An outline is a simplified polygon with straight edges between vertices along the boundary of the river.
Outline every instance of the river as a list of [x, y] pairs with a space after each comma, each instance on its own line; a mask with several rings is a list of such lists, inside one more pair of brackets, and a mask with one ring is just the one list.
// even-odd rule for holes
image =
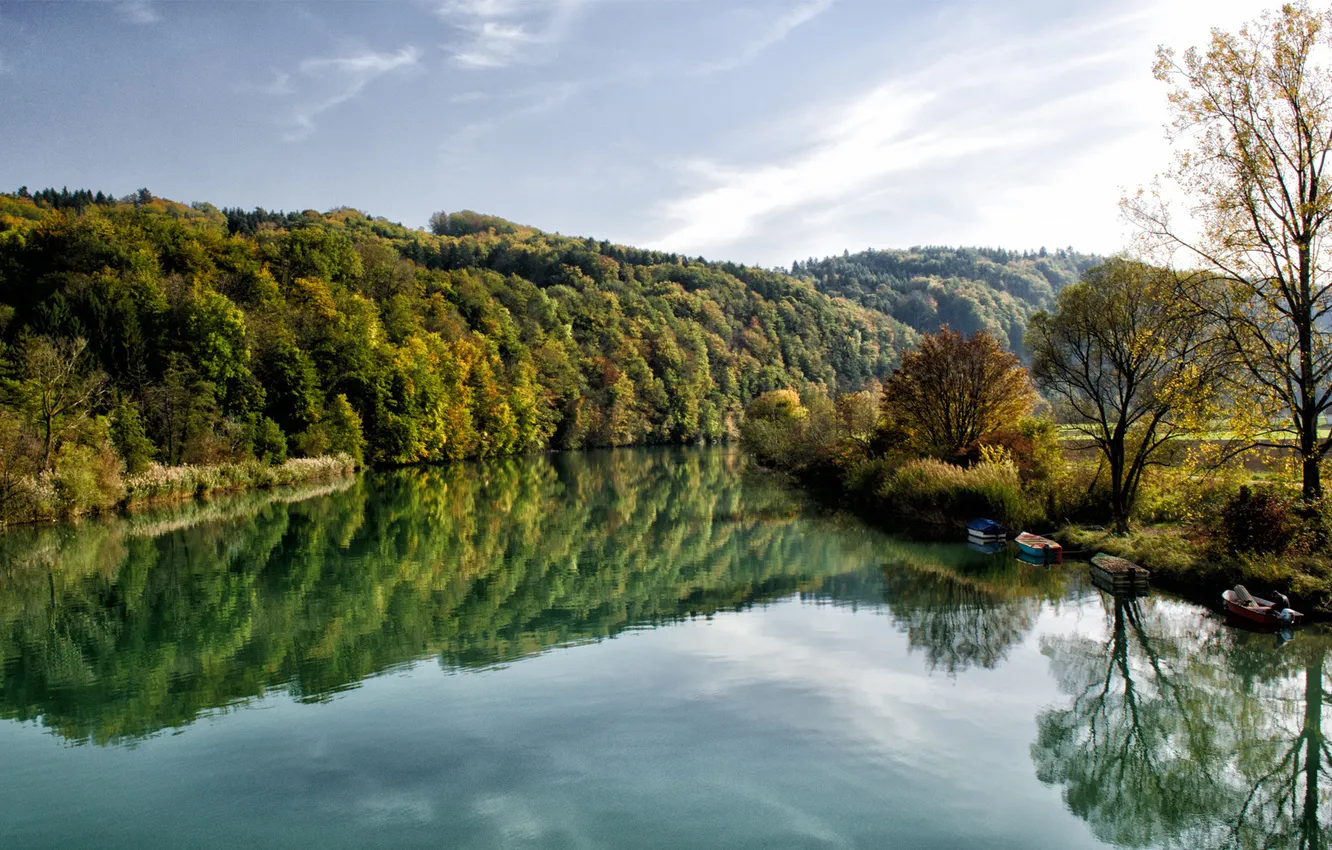
[[1323, 848], [1332, 832], [1332, 753], [1326, 740], [1329, 631], [1308, 626], [1291, 641], [1229, 627], [1215, 612], [1162, 595], [1119, 601], [1092, 587], [1081, 564], [1047, 569], [957, 546], [908, 542], [812, 508], [726, 448], [599, 451], [367, 474], [326, 488], [258, 493], [107, 520], [7, 532], [0, 546], [0, 847], [881, 848]]

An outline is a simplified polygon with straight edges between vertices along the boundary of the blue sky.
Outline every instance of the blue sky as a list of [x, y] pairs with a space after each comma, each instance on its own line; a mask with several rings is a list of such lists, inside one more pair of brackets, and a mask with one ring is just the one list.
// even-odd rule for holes
[[418, 227], [436, 210], [476, 209], [553, 231], [770, 266], [851, 249], [953, 244], [1117, 250], [1125, 240], [1115, 201], [1168, 166], [1164, 86], [1150, 77], [1155, 46], [1201, 44], [1210, 25], [1232, 28], [1264, 8], [1256, 2], [1029, 0], [949, 3], [843, 0], [385, 0], [378, 2], [34, 2], [0, 2], [0, 188], [70, 186], [125, 194], [141, 186], [176, 200], [285, 210], [350, 206]]

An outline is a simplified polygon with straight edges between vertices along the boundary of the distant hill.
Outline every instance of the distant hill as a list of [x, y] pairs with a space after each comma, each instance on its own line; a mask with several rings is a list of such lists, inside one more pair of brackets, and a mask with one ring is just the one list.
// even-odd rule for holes
[[945, 324], [965, 333], [984, 330], [1007, 342], [1012, 350], [1022, 352], [1026, 321], [1033, 312], [1051, 307], [1055, 295], [1066, 285], [1077, 281], [1083, 271], [1101, 261], [1100, 257], [1064, 249], [1019, 253], [1001, 249], [928, 247], [899, 250], [874, 250], [793, 264], [793, 275], [812, 279], [821, 292], [847, 299], [890, 316], [918, 332], [934, 332]]
[[[153, 458], [168, 463], [222, 462], [255, 456], [304, 455], [363, 445], [369, 462], [400, 464], [556, 448], [698, 441], [731, 435], [747, 402], [766, 390], [817, 384], [832, 392], [859, 389], [869, 378], [885, 376], [915, 336], [903, 323], [876, 310], [820, 292], [809, 281], [778, 272], [563, 236], [468, 212], [436, 215], [428, 233], [349, 209], [292, 213], [186, 205], [155, 197], [146, 189], [118, 199], [102, 192], [54, 190], [0, 194], [0, 426], [23, 446], [42, 427], [27, 408], [36, 388], [27, 378], [32, 339], [88, 340], [82, 367], [106, 374], [111, 385], [92, 412], [144, 425]], [[71, 437], [97, 448], [100, 432], [84, 430]]]

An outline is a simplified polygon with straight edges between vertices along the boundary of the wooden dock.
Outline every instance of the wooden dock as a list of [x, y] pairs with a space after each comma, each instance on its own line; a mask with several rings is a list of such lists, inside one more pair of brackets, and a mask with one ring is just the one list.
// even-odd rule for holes
[[1147, 591], [1150, 574], [1148, 570], [1124, 559], [1103, 553], [1097, 553], [1091, 560], [1091, 570], [1093, 581], [1097, 586], [1115, 595], [1141, 595]]

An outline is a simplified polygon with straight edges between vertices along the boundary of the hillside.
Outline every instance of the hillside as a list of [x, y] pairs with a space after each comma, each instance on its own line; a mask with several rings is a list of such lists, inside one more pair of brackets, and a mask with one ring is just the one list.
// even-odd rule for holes
[[[98, 192], [0, 194], [0, 439], [0, 479], [10, 480], [83, 463], [111, 437], [120, 456], [168, 463], [205, 463], [346, 451], [380, 464], [403, 464], [553, 448], [687, 442], [728, 436], [748, 401], [764, 390], [815, 383], [834, 391], [852, 389], [888, 371], [913, 333], [894, 318], [818, 291], [811, 282], [784, 274], [565, 237], [470, 213], [436, 216], [429, 234], [348, 209], [290, 214], [186, 206], [141, 192], [120, 201]], [[46, 422], [40, 373], [90, 391], [87, 417], [73, 410]], [[72, 339], [87, 339], [74, 381], [60, 369]]]
[[934, 332], [946, 324], [966, 334], [985, 329], [1020, 354], [1027, 320], [1035, 311], [1050, 308], [1057, 293], [1102, 258], [1065, 249], [1020, 253], [997, 249], [918, 247], [909, 250], [869, 251], [794, 264], [792, 273], [812, 280], [821, 292], [850, 300], [892, 317], [919, 332]]

